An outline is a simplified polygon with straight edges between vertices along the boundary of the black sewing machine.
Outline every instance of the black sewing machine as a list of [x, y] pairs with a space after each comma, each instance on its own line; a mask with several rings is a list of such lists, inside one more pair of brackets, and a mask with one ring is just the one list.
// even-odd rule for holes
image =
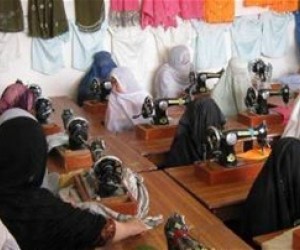
[[107, 100], [107, 98], [111, 91], [112, 86], [110, 81], [102, 81], [98, 78], [94, 78], [91, 83], [90, 89], [94, 96], [95, 96], [95, 100], [102, 102]]
[[233, 129], [225, 131], [222, 131], [213, 126], [209, 127], [207, 130], [207, 142], [203, 145], [204, 149], [204, 161], [206, 157], [211, 158], [216, 158], [219, 164], [225, 167], [233, 167], [237, 165], [237, 160], [235, 152], [234, 147], [238, 140], [239, 139], [251, 137], [255, 138], [262, 149], [263, 153], [263, 147], [268, 146], [267, 133], [267, 128], [264, 122], [258, 126], [253, 128], [245, 129]]
[[89, 147], [88, 143], [87, 142], [88, 138], [88, 134], [89, 124], [87, 120], [81, 117], [78, 117], [74, 116], [73, 111], [70, 109], [65, 109], [62, 114], [62, 118], [64, 126], [66, 131], [69, 136], [69, 148], [72, 150], [76, 150], [85, 148]]
[[253, 85], [257, 87], [258, 89], [262, 87], [261, 85], [265, 82], [269, 82], [271, 80], [273, 67], [272, 66], [270, 63], [266, 63], [261, 59], [256, 59], [248, 63], [248, 69], [250, 73], [252, 76]]
[[187, 88], [185, 90], [186, 93], [192, 95], [204, 93], [208, 93], [208, 89], [206, 85], [206, 80], [209, 79], [216, 78], [220, 78], [224, 72], [224, 69], [223, 69], [218, 72], [212, 73], [214, 72], [202, 72], [200, 73], [190, 72], [189, 76], [190, 86]]
[[35, 115], [38, 121], [42, 124], [47, 124], [49, 116], [54, 112], [54, 109], [53, 109], [51, 100], [47, 98], [43, 97], [38, 97], [35, 101], [34, 105]]
[[41, 97], [42, 95], [42, 90], [40, 86], [36, 84], [31, 84], [27, 86], [29, 87], [28, 88], [32, 91], [34, 95], [34, 99], [36, 100], [36, 99]]
[[256, 90], [252, 87], [248, 88], [247, 93], [245, 99], [245, 104], [249, 110], [253, 113], [259, 114], [260, 115], [264, 115], [269, 113], [269, 109], [267, 100], [269, 96], [274, 96], [278, 95], [282, 96], [282, 99], [285, 104], [288, 104], [290, 96], [290, 91], [288, 85], [284, 85], [281, 89], [276, 90], [270, 89], [262, 89]]
[[169, 124], [169, 120], [167, 114], [167, 110], [169, 106], [180, 105], [185, 105], [191, 101], [191, 100], [190, 96], [185, 97], [181, 98], [163, 98], [154, 100], [149, 96], [147, 96], [144, 101], [141, 114], [133, 116], [133, 119], [137, 118], [141, 115], [146, 119], [152, 117], [154, 125], [165, 125]]

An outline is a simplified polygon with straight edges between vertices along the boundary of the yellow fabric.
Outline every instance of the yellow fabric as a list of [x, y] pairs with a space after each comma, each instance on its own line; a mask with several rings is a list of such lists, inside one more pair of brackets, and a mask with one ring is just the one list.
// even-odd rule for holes
[[267, 159], [271, 152], [271, 149], [269, 148], [264, 148], [263, 154], [261, 148], [254, 148], [256, 149], [248, 150], [248, 151], [237, 154], [237, 157], [240, 158], [247, 160], [255, 160], [259, 161]]
[[235, 8], [234, 4], [234, 0], [205, 0], [204, 3], [204, 21], [208, 22], [209, 23], [217, 23], [228, 22], [232, 22], [234, 18], [234, 8]]
[[86, 170], [83, 169], [78, 169], [80, 170], [72, 171], [70, 172], [65, 174], [61, 174], [59, 178], [59, 187], [62, 188], [66, 187], [72, 184], [74, 180], [75, 179], [73, 179], [75, 175], [79, 174], [84, 171]]

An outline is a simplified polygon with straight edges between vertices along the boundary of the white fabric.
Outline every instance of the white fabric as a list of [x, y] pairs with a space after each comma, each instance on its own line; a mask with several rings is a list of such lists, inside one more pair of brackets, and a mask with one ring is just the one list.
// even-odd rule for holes
[[123, 90], [125, 92], [119, 93], [115, 92], [113, 89], [109, 97], [105, 123], [108, 130], [114, 132], [119, 132], [128, 130], [133, 129], [134, 125], [147, 122], [144, 118], [140, 117], [136, 119], [131, 118], [134, 116], [141, 113], [142, 107], [145, 97], [150, 95], [146, 91], [142, 90], [130, 69], [126, 67], [119, 67], [112, 70], [111, 77], [114, 77]]
[[7, 227], [3, 224], [1, 220], [0, 221], [0, 249], [3, 250], [20, 250], [20, 249], [16, 241], [9, 231], [8, 231]]
[[286, 126], [282, 135], [282, 137], [294, 137], [300, 139], [300, 96], [298, 96], [296, 100], [288, 122]]
[[226, 39], [225, 34], [228, 29], [226, 25], [222, 24], [223, 25], [217, 24], [208, 24], [204, 22], [200, 21], [193, 20], [192, 23], [197, 33], [195, 44], [195, 49], [194, 60], [195, 68], [196, 72], [206, 69], [217, 68], [222, 67], [227, 64], [228, 58], [227, 59]]
[[94, 54], [97, 52], [104, 50], [104, 41], [108, 25], [106, 20], [102, 24], [100, 29], [94, 32], [83, 32], [79, 30], [77, 25], [73, 22], [70, 24], [72, 28], [73, 33], [72, 48], [72, 64], [73, 68], [83, 71], [86, 71], [92, 63]]
[[179, 45], [174, 47], [170, 50], [168, 58], [168, 62], [160, 66], [156, 73], [154, 81], [154, 90], [156, 98], [176, 98], [182, 93], [185, 88], [189, 86], [189, 74], [192, 69], [191, 56], [188, 48], [184, 45]]
[[239, 58], [234, 57], [230, 60], [225, 72], [217, 83], [212, 90], [211, 96], [215, 101], [218, 105], [225, 116], [230, 116], [237, 115], [238, 113], [247, 110], [244, 101], [248, 88], [252, 86], [251, 81], [248, 70], [248, 63]]
[[9, 68], [12, 62], [13, 62], [20, 57], [20, 33], [6, 33], [0, 32], [0, 72], [3, 71], [7, 71]]
[[6, 110], [0, 117], [0, 125], [4, 123], [4, 122], [9, 120], [12, 119], [19, 117], [27, 117], [32, 119], [36, 121], [38, 120], [33, 116], [33, 115], [26, 111], [22, 109], [18, 108], [13, 108]]
[[231, 30], [232, 42], [232, 55], [235, 57], [239, 57], [245, 60], [252, 60], [259, 57], [261, 53], [262, 33], [262, 21], [256, 16], [244, 16], [235, 19], [232, 26]]
[[287, 50], [288, 46], [288, 41], [289, 37], [288, 32], [288, 24], [292, 18], [292, 14], [280, 14], [271, 12], [267, 12], [262, 14], [263, 26], [262, 49], [262, 55], [273, 58], [278, 58], [284, 56]]
[[41, 73], [47, 74], [49, 75], [57, 73], [61, 69], [65, 66], [63, 55], [63, 45], [68, 41], [69, 37], [69, 33], [68, 32], [58, 36], [50, 39], [32, 38], [32, 69]]

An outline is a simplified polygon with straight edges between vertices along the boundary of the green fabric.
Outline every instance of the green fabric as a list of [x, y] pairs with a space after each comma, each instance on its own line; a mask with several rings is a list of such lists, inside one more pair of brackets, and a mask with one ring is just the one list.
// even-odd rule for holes
[[35, 37], [46, 38], [52, 38], [68, 31], [68, 24], [65, 11], [64, 6], [63, 0], [29, 0], [28, 5], [28, 16], [29, 36]]
[[24, 30], [23, 13], [22, 6], [20, 0], [0, 0], [0, 31], [3, 32], [18, 32]]
[[105, 17], [105, 5], [103, 0], [75, 0], [75, 8], [76, 24], [79, 28], [81, 31], [88, 32], [93, 32], [99, 30], [103, 21]]

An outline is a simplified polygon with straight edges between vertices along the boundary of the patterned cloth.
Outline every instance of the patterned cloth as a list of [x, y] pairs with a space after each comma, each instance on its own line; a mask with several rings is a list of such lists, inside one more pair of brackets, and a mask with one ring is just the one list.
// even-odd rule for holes
[[0, 31], [5, 32], [16, 32], [24, 30], [23, 13], [21, 2], [20, 0], [0, 0]]

